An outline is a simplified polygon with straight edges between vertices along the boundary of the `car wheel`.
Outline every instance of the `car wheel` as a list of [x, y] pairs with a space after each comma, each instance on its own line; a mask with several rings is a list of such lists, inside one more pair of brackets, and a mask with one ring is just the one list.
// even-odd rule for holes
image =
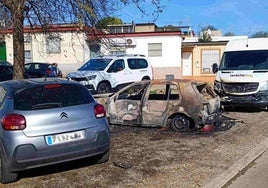
[[142, 80], [143, 81], [150, 80], [150, 78], [146, 76], [147, 77], [143, 77]]
[[109, 84], [105, 83], [100, 83], [97, 89], [97, 93], [99, 94], [104, 93], [110, 93], [111, 92], [111, 88]]
[[172, 118], [170, 126], [173, 131], [182, 132], [192, 130], [190, 127], [190, 123], [189, 119], [186, 118], [188, 117], [181, 115], [177, 115]]
[[8, 171], [8, 168], [7, 170], [4, 160], [3, 162], [3, 158], [1, 154], [0, 157], [0, 182], [4, 184], [7, 183], [15, 182], [18, 178], [18, 173], [16, 173]]
[[103, 163], [108, 161], [110, 157], [110, 150], [109, 150], [104, 153], [95, 157], [94, 159], [94, 163], [98, 164]]

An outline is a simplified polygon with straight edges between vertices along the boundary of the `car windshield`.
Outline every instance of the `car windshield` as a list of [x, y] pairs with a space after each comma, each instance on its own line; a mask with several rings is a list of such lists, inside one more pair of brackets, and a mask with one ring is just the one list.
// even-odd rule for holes
[[268, 50], [254, 50], [250, 51], [241, 51], [225, 52], [222, 58], [221, 64], [220, 65], [219, 70], [257, 70], [268, 69]]
[[17, 110], [36, 110], [53, 108], [62, 107], [73, 106], [77, 105], [86, 104], [93, 102], [94, 100], [93, 98], [85, 87], [81, 85], [63, 84], [51, 84], [35, 87], [29, 88], [16, 92], [14, 99], [14, 108]]
[[96, 70], [100, 71], [105, 69], [112, 59], [92, 59], [87, 62], [80, 68], [77, 70]]

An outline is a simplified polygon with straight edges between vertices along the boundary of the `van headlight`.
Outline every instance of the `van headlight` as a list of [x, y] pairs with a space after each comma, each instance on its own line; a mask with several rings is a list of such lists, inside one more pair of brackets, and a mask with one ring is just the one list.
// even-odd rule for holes
[[268, 81], [264, 81], [266, 82], [262, 82], [260, 83], [260, 87], [259, 91], [263, 91], [268, 90]]
[[91, 75], [86, 77], [88, 78], [86, 79], [90, 80], [94, 80], [96, 77], [96, 75]]
[[222, 91], [222, 86], [221, 82], [215, 80], [214, 83], [214, 90], [218, 93], [216, 94], [222, 93], [223, 89]]

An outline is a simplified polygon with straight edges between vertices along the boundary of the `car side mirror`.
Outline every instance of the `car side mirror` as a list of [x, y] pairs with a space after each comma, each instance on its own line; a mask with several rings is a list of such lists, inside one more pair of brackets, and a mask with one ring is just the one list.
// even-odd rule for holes
[[218, 65], [219, 64], [215, 63], [212, 65], [212, 69], [213, 73], [219, 72], [218, 71]]

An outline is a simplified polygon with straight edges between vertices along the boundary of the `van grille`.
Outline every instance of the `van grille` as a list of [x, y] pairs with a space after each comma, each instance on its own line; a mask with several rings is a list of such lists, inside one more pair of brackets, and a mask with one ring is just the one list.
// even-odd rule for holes
[[71, 77], [72, 80], [79, 82], [83, 81], [87, 81], [87, 78], [85, 77], [78, 78], [74, 77]]
[[245, 93], [257, 91], [259, 84], [260, 83], [226, 83], [224, 84], [223, 85], [223, 89], [225, 92], [226, 93]]

